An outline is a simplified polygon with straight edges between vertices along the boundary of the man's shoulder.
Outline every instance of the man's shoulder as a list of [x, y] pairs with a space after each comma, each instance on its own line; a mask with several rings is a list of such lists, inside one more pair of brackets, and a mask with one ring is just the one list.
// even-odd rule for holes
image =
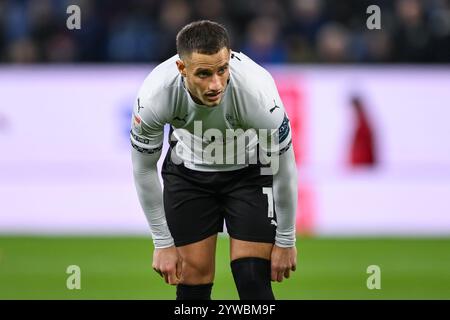
[[275, 83], [270, 73], [263, 67], [241, 52], [237, 53], [233, 52], [230, 65], [231, 67], [232, 86], [239, 96], [247, 102], [252, 101], [256, 103], [265, 103], [267, 99], [272, 100], [272, 96], [276, 88]]
[[178, 59], [178, 55], [175, 55], [153, 68], [151, 72], [147, 76], [144, 81], [140, 89], [140, 95], [142, 96], [151, 97], [165, 92], [165, 93], [169, 94], [178, 87], [179, 74], [178, 70], [176, 66], [176, 60]]
[[231, 57], [231, 64], [230, 62], [231, 69], [237, 80], [239, 85], [255, 86], [257, 87], [259, 83], [263, 83], [267, 78], [271, 79], [270, 73], [262, 66], [243, 53], [232, 52]]
[[241, 60], [233, 61], [231, 70], [233, 79], [231, 81], [237, 104], [242, 118], [248, 127], [257, 128], [273, 129], [278, 128], [283, 121], [284, 113], [284, 107], [280, 97], [274, 80], [271, 74], [262, 66], [258, 64], [242, 53], [238, 53], [233, 59], [239, 58]]
[[149, 124], [157, 122], [162, 124], [170, 119], [173, 108], [179, 89], [179, 74], [175, 62], [178, 58], [178, 56], [174, 56], [169, 59], [156, 66], [147, 76], [139, 89], [137, 97], [136, 97], [133, 109], [134, 114], [142, 121]]

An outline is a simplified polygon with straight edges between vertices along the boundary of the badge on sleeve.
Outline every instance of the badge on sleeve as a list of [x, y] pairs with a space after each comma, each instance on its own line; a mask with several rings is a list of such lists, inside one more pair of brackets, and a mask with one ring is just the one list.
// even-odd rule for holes
[[136, 115], [133, 115], [133, 127], [134, 131], [138, 134], [142, 134], [142, 126], [141, 128], [142, 121], [140, 117]]

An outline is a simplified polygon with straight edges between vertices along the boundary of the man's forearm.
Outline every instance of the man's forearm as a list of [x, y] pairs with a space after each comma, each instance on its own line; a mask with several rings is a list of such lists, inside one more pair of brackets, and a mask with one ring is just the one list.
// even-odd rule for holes
[[286, 152], [279, 156], [279, 167], [278, 172], [274, 175], [273, 184], [273, 189], [276, 213], [277, 215], [277, 227], [276, 231], [275, 244], [280, 247], [291, 247], [295, 246], [296, 234], [295, 226], [297, 203], [297, 169], [292, 145]]
[[140, 203], [145, 214], [150, 227], [154, 244], [156, 248], [165, 248], [174, 245], [174, 242], [167, 225], [163, 204], [162, 190], [157, 171], [157, 167], [156, 165], [160, 155], [160, 152], [153, 154], [143, 154], [133, 149], [132, 154], [133, 172], [135, 185]]

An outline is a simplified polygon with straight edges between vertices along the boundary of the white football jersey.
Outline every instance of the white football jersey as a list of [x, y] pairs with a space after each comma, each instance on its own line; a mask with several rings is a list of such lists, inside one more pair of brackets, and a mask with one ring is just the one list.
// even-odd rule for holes
[[[197, 104], [192, 98], [184, 84], [184, 79], [175, 65], [180, 56], [176, 55], [157, 66], [147, 77], [140, 89], [133, 108], [131, 143], [136, 150], [143, 153], [154, 153], [161, 150], [163, 141], [163, 128], [166, 123], [171, 125], [172, 141], [176, 140], [175, 155], [188, 168], [201, 171], [215, 171], [236, 170], [247, 166], [250, 158], [256, 155], [258, 145], [261, 146], [261, 132], [266, 132], [274, 145], [263, 149], [269, 151], [278, 150], [281, 154], [291, 146], [291, 137], [289, 121], [272, 76], [263, 68], [242, 53], [232, 52], [229, 64], [230, 76], [220, 104], [213, 107]], [[245, 137], [243, 149], [234, 141]], [[214, 152], [209, 152], [208, 147], [214, 141]], [[243, 163], [244, 151], [247, 160]]]

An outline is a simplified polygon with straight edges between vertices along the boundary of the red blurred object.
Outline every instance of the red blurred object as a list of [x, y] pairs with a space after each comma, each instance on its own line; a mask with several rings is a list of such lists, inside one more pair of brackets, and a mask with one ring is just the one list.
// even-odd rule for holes
[[359, 97], [353, 97], [351, 102], [355, 113], [355, 118], [356, 126], [353, 135], [350, 153], [350, 162], [351, 166], [372, 166], [376, 164], [376, 157], [374, 145], [374, 135], [373, 130], [364, 107], [363, 103]]

